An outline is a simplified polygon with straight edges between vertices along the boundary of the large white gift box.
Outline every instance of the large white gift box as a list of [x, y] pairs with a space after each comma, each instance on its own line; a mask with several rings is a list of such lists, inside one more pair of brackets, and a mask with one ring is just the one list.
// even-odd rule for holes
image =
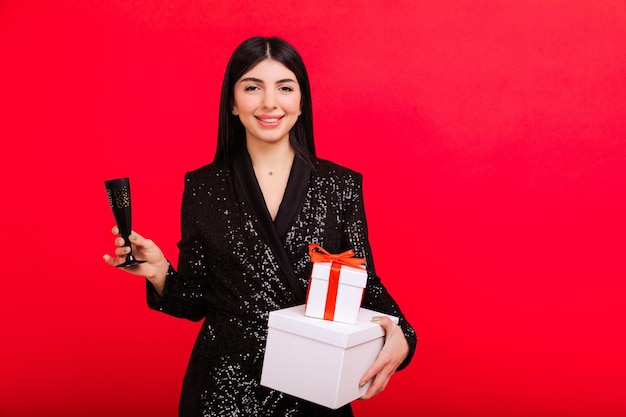
[[[360, 378], [374, 362], [384, 343], [384, 329], [378, 324], [371, 322], [372, 317], [384, 315], [361, 307], [356, 324], [350, 324], [313, 318], [304, 315], [305, 305], [270, 312], [268, 323], [268, 333], [261, 377], [261, 385], [334, 409], [338, 408], [364, 395], [370, 384], [359, 387]], [[396, 324], [399, 319], [388, 315]]]
[[357, 322], [357, 318], [367, 280], [367, 272], [365, 268], [343, 265], [337, 262], [314, 262], [307, 292], [305, 315], [312, 317], [353, 324]]

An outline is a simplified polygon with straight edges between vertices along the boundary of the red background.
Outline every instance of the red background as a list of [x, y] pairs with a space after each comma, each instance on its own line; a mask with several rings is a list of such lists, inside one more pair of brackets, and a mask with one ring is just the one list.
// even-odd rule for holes
[[198, 325], [149, 311], [144, 304], [144, 281], [107, 267], [100, 256], [113, 250], [112, 219], [101, 181], [124, 175], [132, 178], [134, 229], [158, 242], [172, 261], [176, 261], [183, 173], [210, 162], [214, 153], [219, 92], [226, 61], [237, 44], [251, 35], [280, 35], [294, 44], [304, 57], [312, 82], [318, 155], [363, 172], [371, 235], [378, 271], [419, 333], [420, 343], [411, 367], [395, 376], [382, 396], [354, 404], [358, 416], [614, 416], [626, 414], [624, 235], [626, 231], [626, 4], [622, 1], [453, 1], [283, 2], [141, 1], [4, 1], [0, 3], [0, 110], [3, 273], [0, 288], [0, 416], [174, 416], [181, 380]]

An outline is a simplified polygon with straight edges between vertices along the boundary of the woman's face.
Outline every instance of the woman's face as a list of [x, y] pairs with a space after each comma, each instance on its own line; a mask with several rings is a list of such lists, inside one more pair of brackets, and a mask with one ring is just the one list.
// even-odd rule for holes
[[289, 140], [289, 133], [301, 113], [301, 94], [299, 85], [293, 72], [281, 63], [266, 58], [242, 76], [236, 83], [234, 89], [234, 101], [232, 112], [239, 117], [246, 130], [246, 142], [259, 141], [267, 143], [276, 143]]

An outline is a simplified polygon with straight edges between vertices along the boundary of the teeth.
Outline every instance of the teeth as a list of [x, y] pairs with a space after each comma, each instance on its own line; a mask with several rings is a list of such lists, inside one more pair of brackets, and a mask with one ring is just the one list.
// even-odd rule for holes
[[274, 123], [278, 121], [280, 119], [278, 118], [271, 118], [269, 119], [259, 119], [262, 120], [263, 122], [270, 123]]

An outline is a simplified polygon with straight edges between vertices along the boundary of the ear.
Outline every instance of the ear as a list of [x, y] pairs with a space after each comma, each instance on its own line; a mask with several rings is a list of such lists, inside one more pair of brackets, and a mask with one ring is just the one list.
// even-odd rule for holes
[[238, 109], [236, 104], [234, 98], [231, 98], [230, 102], [231, 106], [231, 112], [234, 116], [238, 116]]

